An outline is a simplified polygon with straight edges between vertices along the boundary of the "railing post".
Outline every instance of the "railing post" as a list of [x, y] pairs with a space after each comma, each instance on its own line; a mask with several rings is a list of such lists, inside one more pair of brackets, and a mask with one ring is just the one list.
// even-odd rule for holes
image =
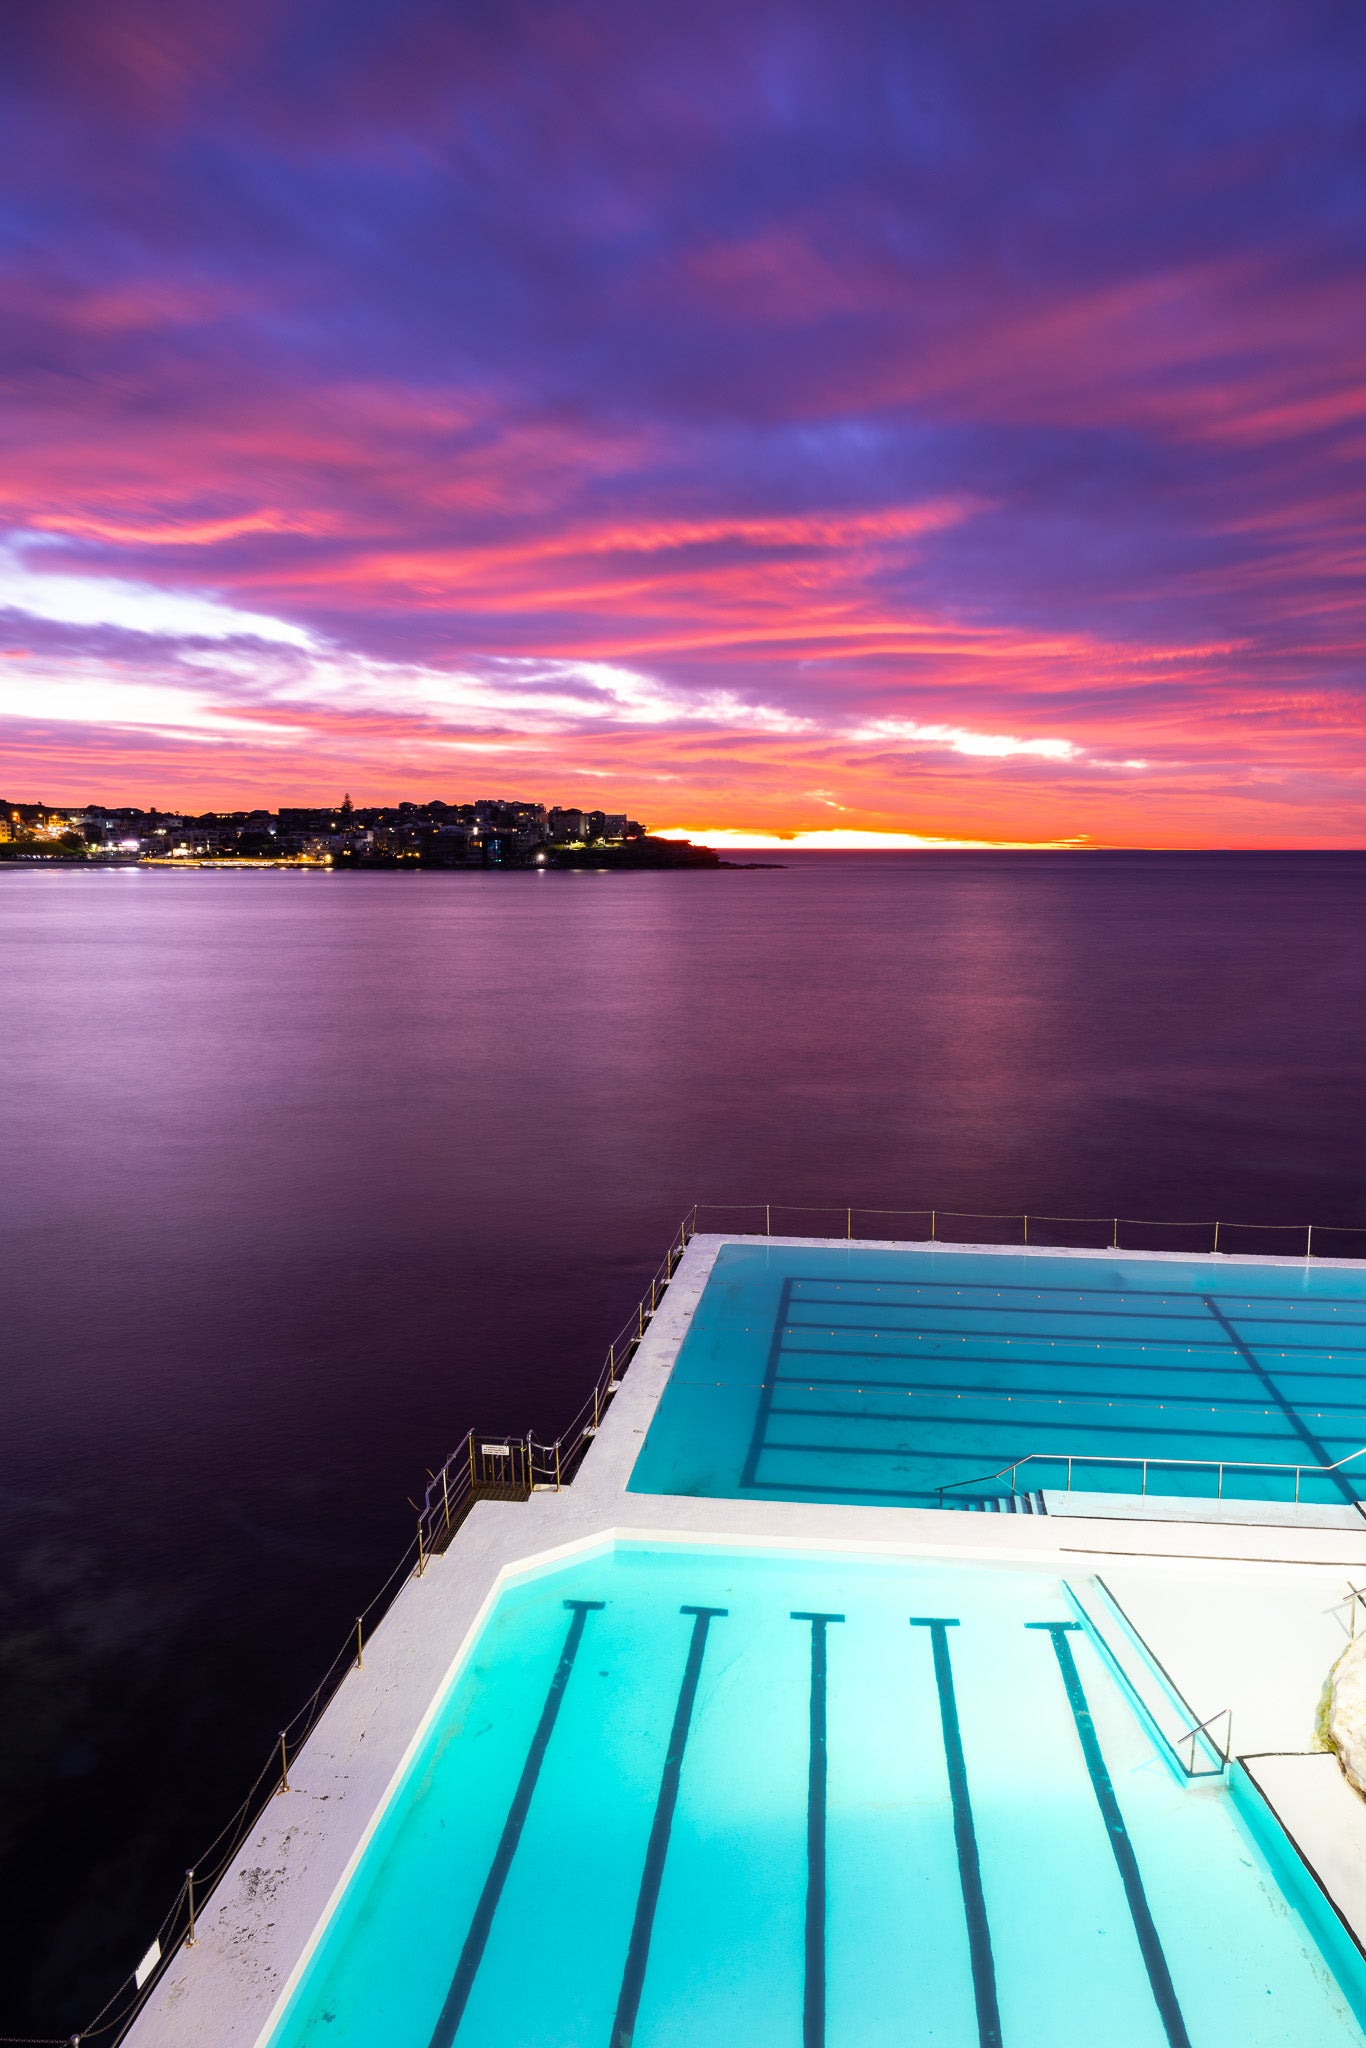
[[190, 1947], [197, 1945], [197, 1938], [195, 1928], [194, 1883], [194, 1868], [186, 1870], [189, 1924], [185, 1946]]
[[554, 1446], [555, 1454], [555, 1474], [556, 1492], [562, 1490], [561, 1467], [561, 1444], [558, 1438]]
[[771, 1236], [771, 1207], [767, 1202], [765, 1206], [766, 1230], [766, 1235]]
[[637, 1341], [643, 1340], [644, 1328], [644, 1317], [643, 1298], [638, 1303], [638, 1334]]
[[1217, 1254], [1219, 1246], [1219, 1235], [1220, 1225], [1217, 1219], [1214, 1225], [1214, 1231], [1212, 1251]]
[[1142, 1479], [1141, 1492], [1143, 1496], [1146, 1496], [1147, 1487], [1148, 1461], [1145, 1457], [1142, 1463]]
[[931, 1212], [931, 1240], [934, 1241], [936, 1236], [937, 1219], [936, 1213], [933, 1209]]
[[1313, 1226], [1311, 1223], [1307, 1228], [1306, 1255], [1307, 1259], [1312, 1256], [1312, 1234]]
[[363, 1670], [363, 1617], [358, 1616], [356, 1620], [356, 1670]]
[[1113, 1224], [1112, 1248], [1118, 1249], [1118, 1219], [1115, 1218]]
[[1297, 1466], [1295, 1469], [1294, 1504], [1299, 1505], [1301, 1467]]
[[450, 1531], [450, 1516], [448, 1482], [449, 1459], [442, 1469], [443, 1510], [446, 1534], [449, 1538]]
[[281, 1763], [281, 1781], [277, 1789], [277, 1796], [287, 1793], [291, 1790], [288, 1782], [286, 1736], [285, 1731], [281, 1731], [279, 1735], [279, 1744]]
[[422, 1519], [419, 1514], [417, 1527], [418, 1557], [417, 1576], [422, 1576], [425, 1572], [425, 1566], [426, 1560], [423, 1533]]
[[847, 1212], [847, 1229], [846, 1233], [847, 1239], [851, 1240], [852, 1236], [852, 1208], [850, 1207]]
[[472, 1430], [468, 1436], [469, 1452], [469, 1472], [471, 1496], [473, 1496], [476, 1484], [474, 1434]]
[[1222, 1501], [1222, 1494], [1224, 1469], [1222, 1460], [1217, 1467], [1217, 1491], [1216, 1498]]
[[1073, 1461], [1070, 1454], [1067, 1459], [1067, 1472], [1066, 1491], [1070, 1494], [1072, 1487], [1072, 1471]]

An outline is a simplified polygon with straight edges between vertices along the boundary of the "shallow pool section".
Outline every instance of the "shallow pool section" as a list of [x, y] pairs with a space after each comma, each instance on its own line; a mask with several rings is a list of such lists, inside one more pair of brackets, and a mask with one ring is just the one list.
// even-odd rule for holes
[[275, 2033], [271, 2048], [699, 2048], [737, 2039], [750, 2048], [1096, 2048], [1362, 2047], [1351, 1967], [1336, 1978], [1219, 1780], [1183, 1784], [1157, 1755], [1054, 1579], [980, 1568], [627, 1546], [507, 1590], [376, 1832]]
[[1366, 1495], [1366, 1456], [1323, 1473], [1366, 1445], [1366, 1273], [1337, 1268], [1031, 1255], [730, 1244], [721, 1247], [630, 1481], [631, 1491], [875, 1504], [953, 1505], [1010, 1491], [1009, 1463], [1029, 1457], [1013, 1479], [1023, 1492], [1062, 1487], [1280, 1501], [1346, 1505]]

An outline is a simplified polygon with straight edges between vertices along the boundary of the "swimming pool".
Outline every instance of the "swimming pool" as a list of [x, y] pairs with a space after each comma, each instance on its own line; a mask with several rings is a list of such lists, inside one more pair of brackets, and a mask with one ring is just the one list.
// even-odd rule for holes
[[[1079, 1489], [1291, 1501], [1295, 1468], [1328, 1467], [1366, 1445], [1366, 1273], [1314, 1266], [878, 1249], [728, 1243], [721, 1246], [630, 1481], [631, 1491], [930, 1506], [1009, 1491], [1001, 1467], [1027, 1457], [1016, 1484], [1037, 1490], [1071, 1483]], [[1347, 1504], [1366, 1494], [1366, 1457], [1334, 1473], [1301, 1475], [1301, 1502]]]
[[908, 2041], [954, 2048], [1285, 2048], [1364, 2048], [1354, 1964], [1332, 1974], [1299, 1907], [1279, 1886], [1221, 1781], [1177, 1784], [1051, 1577], [977, 1567], [624, 1545], [506, 1589], [410, 1765], [270, 2040], [272, 2048], [687, 2048], [739, 2038], [750, 2048], [903, 2048]]

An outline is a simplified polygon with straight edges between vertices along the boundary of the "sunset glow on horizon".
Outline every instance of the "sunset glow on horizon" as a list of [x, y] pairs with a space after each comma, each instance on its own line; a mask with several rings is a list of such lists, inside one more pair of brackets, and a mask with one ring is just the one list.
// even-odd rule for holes
[[782, 834], [770, 834], [692, 826], [683, 828], [662, 828], [656, 836], [705, 844], [719, 852], [764, 851], [887, 852], [920, 851], [1076, 851], [1076, 842], [1013, 842], [943, 839], [919, 835], [836, 829]]
[[0, 797], [228, 809], [263, 804], [501, 796], [603, 806], [725, 846], [1349, 846], [1366, 844], [1364, 131], [1366, 16], [1328, 4], [1090, 9], [1044, 0], [988, 18], [960, 8], [701, 5], [676, 18], [612, 1], [460, 10], [428, 0], [183, 9], [166, 0], [65, 0], [22, 10], [6, 75], [5, 462], [0, 475]]

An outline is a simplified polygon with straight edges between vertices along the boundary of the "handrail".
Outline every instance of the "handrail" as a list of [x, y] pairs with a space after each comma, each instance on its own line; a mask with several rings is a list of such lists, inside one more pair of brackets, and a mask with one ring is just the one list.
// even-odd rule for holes
[[[1313, 1260], [1315, 1233], [1366, 1238], [1366, 1224], [1346, 1225], [1327, 1223], [1230, 1221], [1206, 1219], [1139, 1219], [1120, 1217], [1076, 1217], [1027, 1212], [952, 1212], [930, 1205], [889, 1208], [835, 1203], [815, 1204], [752, 1202], [700, 1204], [702, 1211], [732, 1215], [751, 1213], [756, 1217], [755, 1228], [743, 1227], [737, 1235], [774, 1235], [774, 1217], [783, 1212], [793, 1216], [823, 1215], [846, 1221], [845, 1237], [853, 1240], [856, 1217], [898, 1217], [919, 1219], [929, 1225], [927, 1242], [974, 1243], [982, 1240], [947, 1232], [942, 1225], [963, 1222], [1020, 1225], [1020, 1242], [1025, 1249], [1045, 1250], [1075, 1248], [1038, 1242], [1037, 1225], [1090, 1226], [1104, 1233], [1105, 1243], [1095, 1249], [1120, 1251], [1120, 1231], [1211, 1232], [1209, 1252], [1221, 1254], [1221, 1237], [1237, 1231], [1282, 1232], [1303, 1236], [1303, 1259]], [[693, 1211], [695, 1228], [698, 1210]]]
[[[99, 2036], [108, 2048], [118, 2047], [182, 1946], [196, 1945], [196, 1921], [267, 1803], [288, 1788], [288, 1768], [350, 1671], [361, 1670], [370, 1635], [409, 1576], [422, 1576], [433, 1552], [443, 1547], [477, 1498], [526, 1499], [534, 1489], [567, 1485], [592, 1440], [602, 1413], [610, 1401], [696, 1229], [696, 1208], [682, 1222], [631, 1319], [610, 1345], [606, 1361], [586, 1401], [561, 1439], [542, 1445], [531, 1437], [470, 1430], [439, 1471], [430, 1475], [423, 1507], [417, 1511], [417, 1532], [385, 1584], [358, 1617], [320, 1684], [272, 1745], [268, 1759], [235, 1815], [186, 1876], [137, 1968], [122, 1979], [102, 2009], [73, 2041]], [[40, 2048], [55, 2036], [33, 2041]]]
[[1188, 1775], [1196, 1775], [1194, 1768], [1195, 1740], [1200, 1735], [1206, 1733], [1217, 1720], [1226, 1717], [1225, 1739], [1222, 1752], [1225, 1765], [1229, 1762], [1231, 1749], [1232, 1714], [1231, 1706], [1215, 1712], [1175, 1739], [1180, 1743], [1191, 1742], [1191, 1759], [1188, 1769]]
[[988, 1484], [1009, 1475], [1012, 1495], [1017, 1491], [1015, 1480], [1020, 1469], [1032, 1463], [1067, 1463], [1066, 1493], [1072, 1491], [1072, 1468], [1074, 1464], [1095, 1464], [1142, 1469], [1143, 1491], [1146, 1495], [1148, 1467], [1194, 1469], [1219, 1473], [1217, 1498], [1223, 1498], [1223, 1474], [1227, 1471], [1283, 1472], [1295, 1474], [1294, 1503], [1298, 1503], [1301, 1477], [1324, 1477], [1366, 1455], [1366, 1445], [1330, 1464], [1313, 1466], [1274, 1461], [1190, 1459], [1098, 1453], [1034, 1452], [1012, 1461], [993, 1472], [945, 1482], [935, 1490], [941, 1502], [945, 1493], [956, 1488]]
[[[1232, 1710], [1222, 1709], [1177, 1735], [1170, 1734], [1123, 1659], [1119, 1655], [1110, 1636], [1072, 1585], [1064, 1581], [1063, 1590], [1097, 1649], [1108, 1664], [1168, 1760], [1188, 1780], [1219, 1774], [1227, 1767], [1231, 1746]], [[1092, 1582], [1125, 1640], [1132, 1646], [1169, 1706], [1176, 1708], [1183, 1719], [1190, 1720], [1194, 1708], [1154, 1652], [1103, 1577], [1097, 1574]], [[1195, 1744], [1204, 1734], [1206, 1748], [1212, 1757], [1221, 1757], [1213, 1738], [1205, 1731], [1223, 1715], [1227, 1714], [1226, 1746], [1216, 1773], [1196, 1769]], [[1182, 1745], [1190, 1743], [1189, 1759], [1182, 1756]]]

